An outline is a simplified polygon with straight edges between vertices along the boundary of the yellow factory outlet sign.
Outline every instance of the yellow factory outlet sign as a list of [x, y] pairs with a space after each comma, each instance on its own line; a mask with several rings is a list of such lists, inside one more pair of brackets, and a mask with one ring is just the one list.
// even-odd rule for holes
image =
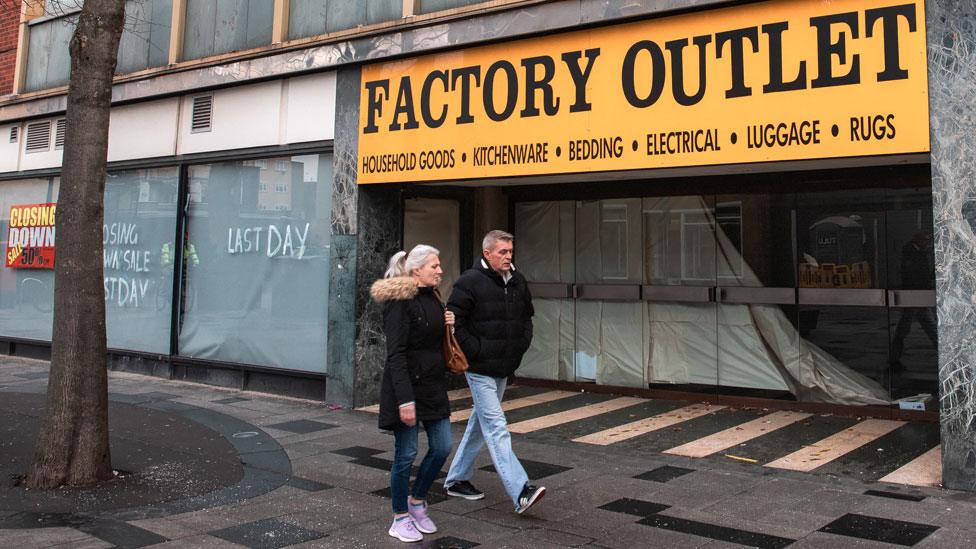
[[358, 173], [359, 183], [411, 182], [780, 161], [928, 152], [929, 134], [924, 1], [865, 0], [786, 0], [766, 2], [534, 38], [371, 65], [362, 68]]

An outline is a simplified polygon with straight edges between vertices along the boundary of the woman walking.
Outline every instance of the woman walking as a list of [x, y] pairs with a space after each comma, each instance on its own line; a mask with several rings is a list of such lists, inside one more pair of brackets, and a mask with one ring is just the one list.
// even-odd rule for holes
[[[427, 494], [452, 448], [449, 404], [447, 395], [446, 368], [442, 346], [446, 326], [454, 325], [454, 314], [446, 310], [434, 292], [442, 277], [438, 250], [428, 245], [418, 245], [408, 253], [401, 251], [392, 257], [384, 278], [375, 282], [370, 290], [373, 300], [384, 304], [384, 330], [387, 341], [387, 357], [381, 386], [379, 428], [394, 431], [395, 449], [390, 481], [393, 512], [393, 522], [388, 531], [389, 535], [405, 542], [420, 542], [424, 534], [436, 533], [437, 529], [427, 513]], [[420, 424], [427, 433], [428, 451], [422, 461], [411, 491], [410, 475], [417, 453]]]

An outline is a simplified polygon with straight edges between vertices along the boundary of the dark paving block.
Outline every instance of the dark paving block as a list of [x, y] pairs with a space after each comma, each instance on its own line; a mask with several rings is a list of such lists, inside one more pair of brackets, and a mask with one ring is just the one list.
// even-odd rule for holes
[[211, 402], [219, 404], [230, 404], [244, 401], [248, 401], [252, 399], [238, 397], [232, 397], [212, 401]]
[[906, 546], [913, 546], [940, 528], [936, 526], [881, 518], [849, 513], [819, 529], [823, 532]]
[[867, 490], [863, 494], [874, 496], [914, 502], [918, 502], [923, 501], [927, 497], [922, 495], [908, 494], [895, 492], [875, 490]]
[[428, 541], [424, 541], [421, 546], [426, 549], [466, 549], [478, 546], [481, 544], [452, 536], [446, 536], [444, 537]]
[[171, 394], [163, 392], [153, 391], [154, 392], [139, 393], [132, 396], [146, 398], [153, 400], [167, 400], [171, 399], [178, 398], [179, 395]]
[[[507, 387], [502, 401], [507, 401], [543, 393], [552, 390], [547, 388], [526, 386]], [[469, 397], [467, 398], [462, 398], [450, 401], [450, 408], [452, 412], [462, 410], [466, 410], [473, 407], [473, 399]]]
[[331, 429], [337, 427], [337, 425], [316, 421], [303, 419], [298, 420], [269, 425], [266, 427], [275, 429], [287, 431], [300, 434], [304, 434]]
[[632, 515], [644, 518], [658, 513], [670, 507], [668, 505], [627, 498], [622, 498], [603, 505], [599, 507], [599, 509]]
[[[387, 459], [374, 457], [377, 454], [384, 453], [386, 450], [377, 450], [365, 447], [357, 446], [331, 451], [335, 454], [348, 456], [356, 458], [348, 462], [358, 465], [389, 472], [392, 468], [393, 462]], [[440, 471], [437, 476], [438, 479], [445, 477], [447, 473]], [[415, 464], [413, 468], [413, 475], [416, 475], [418, 468]], [[422, 460], [422, 455], [417, 457]]]
[[607, 401], [617, 397], [610, 395], [606, 395], [594, 393], [583, 393], [573, 396], [505, 412], [507, 424], [511, 424], [543, 416], [561, 412]]
[[756, 459], [758, 463], [766, 463], [790, 454], [800, 449], [844, 430], [857, 423], [857, 419], [834, 416], [812, 416], [808, 418], [715, 454], [707, 459], [729, 462], [724, 453]]
[[[520, 459], [520, 461], [526, 471], [529, 479], [533, 481], [567, 471], [573, 469], [570, 467], [566, 467], [558, 465], [535, 461], [524, 459]], [[496, 472], [494, 465], [488, 465], [481, 468], [481, 470], [491, 472]]]
[[645, 455], [653, 454], [697, 440], [756, 419], [762, 416], [762, 412], [755, 410], [742, 410], [725, 408], [696, 418], [686, 420], [674, 425], [638, 436], [633, 438], [615, 443], [615, 447], [624, 448]]
[[784, 548], [795, 542], [796, 540], [721, 526], [695, 521], [655, 514], [638, 521], [638, 524], [712, 539], [737, 544], [765, 549], [775, 549]]
[[525, 435], [536, 439], [540, 438], [554, 441], [560, 439], [570, 440], [586, 435], [644, 419], [688, 405], [688, 402], [652, 399], [638, 404], [548, 428]]
[[330, 453], [356, 458], [369, 457], [386, 452], [387, 450], [378, 450], [371, 448], [359, 446], [350, 447], [334, 450]]
[[308, 479], [297, 477], [293, 477], [288, 480], [286, 484], [292, 487], [311, 492], [321, 491], [333, 488], [333, 486], [328, 484], [315, 481]]
[[152, 532], [121, 521], [113, 520], [97, 520], [89, 523], [76, 526], [77, 529], [121, 548], [135, 548], [144, 547], [169, 541], [169, 539]]
[[215, 531], [209, 532], [209, 535], [216, 537], [254, 549], [274, 549], [326, 537], [323, 533], [312, 530], [308, 530], [299, 526], [271, 518], [243, 524]]
[[[448, 500], [442, 483], [436, 482], [429, 489], [427, 500], [429, 505], [433, 505]], [[387, 499], [391, 498], [391, 489], [387, 487], [382, 489], [370, 492], [371, 495], [387, 498]]]
[[663, 466], [635, 476], [633, 478], [663, 483], [665, 483], [679, 477], [695, 471], [694, 469], [671, 466]]

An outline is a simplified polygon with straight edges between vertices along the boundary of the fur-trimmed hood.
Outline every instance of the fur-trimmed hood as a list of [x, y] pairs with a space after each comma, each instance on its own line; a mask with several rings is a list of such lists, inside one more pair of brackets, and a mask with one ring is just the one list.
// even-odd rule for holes
[[408, 300], [414, 298], [418, 292], [418, 286], [414, 278], [406, 276], [404, 277], [395, 277], [379, 279], [372, 284], [370, 291], [371, 296], [375, 301], [380, 303], [389, 301]]

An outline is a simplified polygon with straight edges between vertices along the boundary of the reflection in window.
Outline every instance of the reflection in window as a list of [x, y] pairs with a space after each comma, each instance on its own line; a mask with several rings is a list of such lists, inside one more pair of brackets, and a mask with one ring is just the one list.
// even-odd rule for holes
[[627, 230], [627, 206], [623, 204], [608, 204], [604, 203], [601, 210], [601, 221], [600, 240], [603, 252], [602, 273], [604, 279], [613, 280], [625, 280], [627, 276], [628, 253]]
[[726, 238], [731, 247], [736, 252], [735, 256], [718, 263], [718, 278], [723, 279], [737, 279], [741, 278], [743, 271], [742, 220], [742, 205], [740, 201], [731, 203], [717, 203], [715, 210], [715, 222]]
[[[187, 356], [324, 373], [329, 267], [332, 162], [330, 155], [303, 155], [273, 159], [288, 164], [287, 172], [258, 168], [257, 163], [229, 162], [192, 166], [187, 170], [191, 189], [186, 244], [194, 249], [199, 261], [187, 263], [183, 310], [184, 318], [180, 334], [180, 354]], [[286, 192], [260, 193], [261, 185], [287, 188]]]
[[108, 174], [105, 189], [105, 222], [103, 228], [103, 254], [108, 347], [165, 354], [170, 350], [171, 313], [173, 301], [173, 244], [176, 222], [179, 170], [175, 167], [146, 170], [133, 170]]

